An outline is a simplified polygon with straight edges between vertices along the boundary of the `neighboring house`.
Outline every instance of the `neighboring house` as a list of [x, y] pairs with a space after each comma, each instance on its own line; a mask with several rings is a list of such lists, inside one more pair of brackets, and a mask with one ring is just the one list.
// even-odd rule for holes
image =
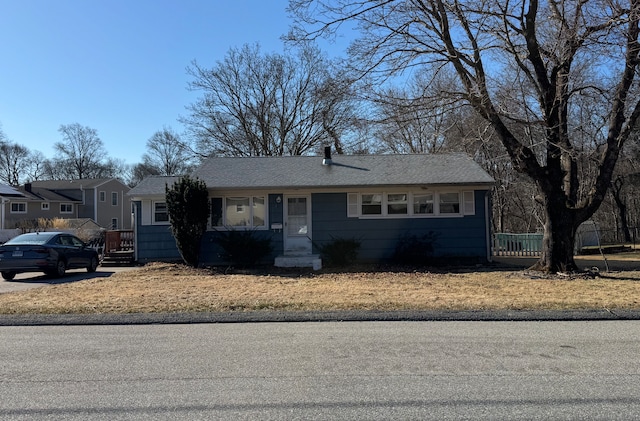
[[[437, 235], [433, 256], [470, 258], [476, 260], [486, 260], [490, 257], [489, 194], [494, 181], [477, 163], [464, 154], [427, 155], [338, 155], [332, 159], [327, 149], [325, 157], [309, 156], [271, 157], [216, 157], [207, 159], [191, 176], [205, 182], [208, 188], [211, 208], [208, 230], [202, 241], [201, 264], [221, 264], [221, 252], [215, 240], [220, 232], [228, 230], [253, 230], [255, 234], [270, 237], [274, 250], [272, 258], [277, 259], [281, 256], [308, 256], [318, 252], [317, 247], [338, 238], [359, 240], [361, 244], [358, 257], [365, 262], [388, 259], [392, 256], [400, 239], [409, 235], [421, 236], [430, 233]], [[165, 198], [165, 188], [173, 184], [177, 177], [149, 177], [129, 192], [134, 206], [136, 259], [142, 262], [157, 260], [180, 259], [170, 229]]]
[[34, 181], [17, 188], [21, 196], [5, 198], [2, 205], [5, 217], [5, 228], [13, 228], [25, 222], [35, 221], [40, 218], [51, 219], [57, 218], [68, 219], [89, 218], [102, 227], [108, 229], [132, 229], [131, 203], [126, 193], [130, 190], [128, 186], [116, 179], [83, 179], [81, 180], [56, 180]]
[[12, 200], [24, 198], [24, 195], [14, 188], [10, 186], [4, 184], [0, 184], [0, 230], [10, 229], [9, 228], [6, 222], [8, 207], [4, 205], [7, 204]]

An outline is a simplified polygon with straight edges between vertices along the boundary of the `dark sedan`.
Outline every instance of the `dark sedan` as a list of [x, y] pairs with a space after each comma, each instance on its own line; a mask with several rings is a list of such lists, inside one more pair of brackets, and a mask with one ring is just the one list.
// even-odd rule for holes
[[42, 272], [51, 276], [63, 276], [67, 269], [80, 268], [86, 268], [88, 272], [95, 272], [99, 263], [98, 253], [94, 249], [90, 248], [81, 240], [75, 236], [64, 232], [39, 232], [19, 235], [0, 246], [0, 273], [5, 280], [12, 280], [17, 273], [28, 272]]

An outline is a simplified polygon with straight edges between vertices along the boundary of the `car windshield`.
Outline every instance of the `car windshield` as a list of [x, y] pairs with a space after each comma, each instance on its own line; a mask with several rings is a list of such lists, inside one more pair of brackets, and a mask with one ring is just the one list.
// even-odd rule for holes
[[5, 245], [23, 245], [28, 244], [39, 245], [44, 244], [52, 238], [56, 233], [29, 233], [20, 235], [6, 242]]

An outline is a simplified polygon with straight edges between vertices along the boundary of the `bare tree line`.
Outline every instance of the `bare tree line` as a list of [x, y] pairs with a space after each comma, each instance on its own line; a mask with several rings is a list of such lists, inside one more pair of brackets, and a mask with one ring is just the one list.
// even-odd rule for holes
[[[528, 1], [489, 1], [401, 0], [351, 2], [347, 0], [290, 0], [290, 11], [295, 20], [287, 40], [299, 48], [283, 54], [263, 54], [257, 44], [232, 49], [210, 69], [193, 62], [189, 68], [189, 88], [202, 94], [180, 119], [187, 131], [180, 135], [164, 129], [153, 135], [142, 163], [135, 166], [135, 180], [148, 175], [186, 172], [202, 158], [213, 155], [253, 156], [315, 154], [325, 145], [332, 144], [338, 153], [433, 153], [464, 150], [484, 166], [498, 181], [493, 195], [495, 227], [502, 231], [544, 231], [545, 250], [537, 268], [551, 271], [574, 270], [573, 243], [578, 225], [595, 215], [623, 230], [638, 223], [637, 205], [634, 201], [638, 172], [637, 120], [640, 115], [640, 92], [636, 73], [640, 60], [640, 46], [638, 41], [640, 6], [600, 0], [548, 2]], [[357, 26], [360, 36], [351, 44], [348, 60], [329, 59], [312, 45], [316, 37], [333, 36], [347, 20]], [[69, 161], [76, 174], [93, 172], [83, 162]], [[178, 153], [188, 165], [177, 169], [167, 160]], [[57, 160], [77, 151], [58, 148]], [[15, 173], [6, 170], [6, 180], [15, 180]]]

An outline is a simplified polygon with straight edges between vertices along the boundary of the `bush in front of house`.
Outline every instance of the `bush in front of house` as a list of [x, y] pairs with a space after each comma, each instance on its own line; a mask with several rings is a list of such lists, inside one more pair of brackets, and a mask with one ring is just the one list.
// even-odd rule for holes
[[431, 263], [435, 249], [436, 242], [439, 234], [430, 230], [428, 233], [422, 235], [410, 234], [404, 234], [398, 241], [392, 259], [395, 263], [409, 265], [427, 265]]
[[202, 238], [206, 230], [209, 216], [209, 206], [208, 191], [206, 185], [203, 181], [185, 176], [174, 183], [172, 187], [166, 187], [166, 200], [171, 229], [181, 256], [186, 264], [194, 267], [198, 266]]
[[323, 261], [328, 266], [348, 266], [356, 261], [361, 244], [361, 241], [351, 238], [341, 238], [332, 236], [332, 240], [330, 242], [323, 244], [315, 244], [321, 255]]
[[247, 230], [247, 231], [230, 229], [227, 231], [219, 231], [215, 241], [219, 244], [223, 251], [221, 258], [233, 265], [242, 266], [251, 266], [259, 263], [272, 252], [271, 239], [257, 235], [255, 231]]

